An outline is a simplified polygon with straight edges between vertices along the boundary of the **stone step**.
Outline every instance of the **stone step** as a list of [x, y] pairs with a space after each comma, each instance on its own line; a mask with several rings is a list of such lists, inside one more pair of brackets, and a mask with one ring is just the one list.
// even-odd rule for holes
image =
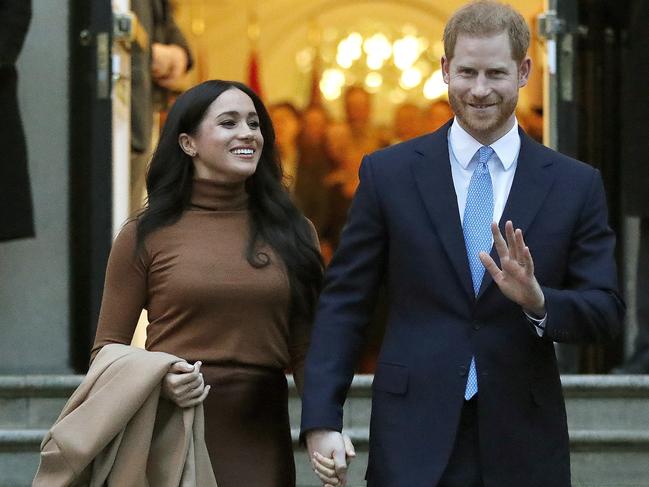
[[649, 376], [635, 375], [624, 376], [610, 375], [566, 375], [561, 377], [565, 400], [569, 430], [610, 430], [649, 431]]
[[[569, 430], [627, 430], [632, 431], [645, 430], [649, 431], [649, 376], [566, 375], [561, 378], [566, 405]], [[354, 378], [344, 409], [343, 424], [345, 428], [366, 428], [369, 424], [371, 405], [371, 386], [373, 375], [359, 375]], [[301, 411], [300, 401], [294, 388], [292, 387], [289, 408], [293, 425], [298, 425]]]
[[[649, 376], [563, 376], [562, 380], [569, 421], [573, 486], [594, 487], [649, 487]], [[82, 376], [0, 376], [0, 487], [29, 486], [38, 464], [38, 452], [41, 439], [58, 415], [69, 396], [82, 380]], [[363, 479], [367, 462], [368, 432], [372, 376], [356, 376], [352, 385], [345, 408], [345, 430], [352, 437], [357, 451], [357, 458], [350, 468], [348, 485], [352, 487], [365, 485]], [[297, 445], [300, 405], [293, 382], [289, 379], [291, 387], [289, 406], [295, 450], [298, 487], [315, 487], [320, 485], [310, 468], [306, 452]]]
[[0, 429], [24, 429], [28, 428], [43, 429], [49, 428], [58, 417], [67, 400], [83, 379], [83, 375], [42, 375], [0, 376]]
[[[562, 380], [570, 430], [636, 430], [649, 429], [649, 376], [563, 376]], [[82, 375], [63, 376], [0, 376], [0, 429], [49, 428], [56, 419], [67, 399], [82, 380]], [[344, 410], [344, 428], [368, 427], [370, 411], [372, 375], [360, 375], [355, 377]], [[292, 426], [299, 425], [301, 405], [292, 380], [289, 376], [290, 391], [289, 408]]]
[[[640, 487], [649, 485], [649, 433], [645, 431], [638, 432], [624, 431], [578, 431], [570, 431], [571, 461], [573, 486], [594, 487]], [[0, 487], [20, 487], [30, 485], [38, 464], [38, 453], [41, 440], [47, 430], [0, 430]], [[367, 463], [368, 441], [367, 429], [352, 429], [347, 431], [356, 447], [357, 455], [349, 470], [349, 487], [363, 486], [365, 469]], [[297, 482], [298, 487], [321, 487], [310, 467], [306, 452], [297, 444], [298, 430], [294, 428], [293, 433], [295, 451]]]

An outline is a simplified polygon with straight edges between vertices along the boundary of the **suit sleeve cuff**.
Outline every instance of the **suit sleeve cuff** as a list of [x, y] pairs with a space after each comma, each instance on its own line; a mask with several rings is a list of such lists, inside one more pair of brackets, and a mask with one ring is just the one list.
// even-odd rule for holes
[[528, 320], [533, 326], [536, 333], [539, 337], [543, 337], [545, 332], [545, 328], [547, 320], [547, 312], [542, 318], [538, 318], [528, 313], [527, 311], [523, 310], [525, 315]]

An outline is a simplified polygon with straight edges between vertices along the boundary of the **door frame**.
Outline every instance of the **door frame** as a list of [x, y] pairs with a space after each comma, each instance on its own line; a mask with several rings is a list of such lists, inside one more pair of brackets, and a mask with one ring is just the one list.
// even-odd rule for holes
[[113, 22], [111, 0], [71, 0], [70, 46], [71, 60], [70, 67], [70, 204], [71, 333], [70, 360], [75, 371], [82, 373], [88, 369], [89, 354], [94, 338], [101, 303], [106, 265], [111, 246], [112, 210], [112, 153], [111, 54]]

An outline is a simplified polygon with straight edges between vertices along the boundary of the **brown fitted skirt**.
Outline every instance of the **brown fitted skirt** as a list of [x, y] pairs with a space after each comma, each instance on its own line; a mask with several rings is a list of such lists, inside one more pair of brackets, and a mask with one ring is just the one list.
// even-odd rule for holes
[[205, 383], [212, 386], [204, 403], [206, 443], [217, 482], [219, 487], [295, 487], [295, 471], [288, 411], [288, 390], [284, 371], [267, 368], [234, 365], [204, 364], [201, 368]]

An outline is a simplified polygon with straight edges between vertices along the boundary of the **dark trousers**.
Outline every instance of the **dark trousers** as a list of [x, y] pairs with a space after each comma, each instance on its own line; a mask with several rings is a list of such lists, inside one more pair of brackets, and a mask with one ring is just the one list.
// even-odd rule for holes
[[463, 407], [453, 450], [445, 471], [437, 487], [483, 487], [479, 450], [478, 405], [478, 399], [475, 395], [470, 401], [465, 401]]

